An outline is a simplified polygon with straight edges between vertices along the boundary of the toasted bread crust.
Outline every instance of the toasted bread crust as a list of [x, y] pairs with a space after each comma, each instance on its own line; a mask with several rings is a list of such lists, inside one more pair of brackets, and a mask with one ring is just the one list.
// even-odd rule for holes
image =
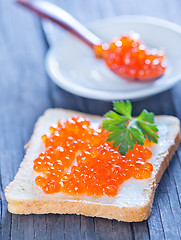
[[[157, 119], [162, 119], [169, 118], [177, 127], [175, 134], [173, 137], [173, 142], [168, 149], [167, 153], [159, 156], [160, 160], [161, 158], [160, 164], [151, 182], [151, 185], [148, 192], [146, 201], [142, 205], [138, 203], [133, 206], [126, 206], [120, 207], [116, 205], [110, 204], [106, 204], [94, 202], [87, 201], [83, 199], [79, 200], [75, 199], [60, 199], [56, 198], [53, 200], [46, 199], [46, 193], [44, 199], [40, 198], [30, 199], [23, 199], [13, 198], [11, 193], [13, 188], [15, 187], [16, 181], [11, 182], [5, 191], [6, 198], [8, 202], [8, 209], [11, 213], [20, 214], [28, 214], [35, 213], [33, 214], [53, 213], [66, 214], [64, 213], [73, 214], [82, 214], [86, 216], [93, 216], [106, 218], [111, 219], [116, 219], [119, 221], [131, 222], [134, 221], [142, 221], [148, 218], [150, 214], [155, 191], [156, 188], [163, 174], [174, 154], [180, 143], [180, 132], [179, 121], [177, 118], [169, 116], [158, 116]], [[51, 114], [56, 111], [65, 113], [65, 115], [79, 115], [90, 118], [101, 120], [102, 118], [98, 116], [93, 116], [88, 114], [84, 114], [68, 110], [54, 109], [47, 112], [44, 114]], [[43, 115], [36, 124], [34, 132], [30, 141], [28, 144], [28, 149], [33, 144], [34, 140], [34, 136], [38, 128], [40, 127], [41, 121], [44, 117]], [[18, 173], [26, 165], [27, 158], [30, 153], [28, 151]], [[18, 179], [16, 175], [15, 180]], [[30, 180], [30, 182], [34, 180]]]

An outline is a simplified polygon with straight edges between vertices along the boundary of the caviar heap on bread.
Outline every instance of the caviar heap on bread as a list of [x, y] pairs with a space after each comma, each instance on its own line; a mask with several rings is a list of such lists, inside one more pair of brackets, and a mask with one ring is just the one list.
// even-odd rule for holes
[[38, 175], [35, 180], [36, 184], [47, 194], [62, 192], [70, 194], [84, 194], [92, 196], [98, 196], [105, 195], [111, 197], [117, 195], [120, 185], [129, 178], [142, 179], [146, 179], [151, 176], [153, 169], [152, 165], [148, 160], [153, 155], [148, 146], [154, 142], [156, 143], [158, 138], [156, 125], [154, 123], [154, 117], [153, 113], [148, 113], [145, 109], [136, 119], [131, 116], [132, 109], [131, 102], [113, 102], [114, 110], [107, 113], [102, 125], [96, 128], [92, 126], [90, 121], [81, 117], [73, 117], [66, 121], [58, 121], [57, 126], [51, 126], [48, 134], [41, 136], [45, 147], [45, 151], [39, 154], [38, 158], [34, 159], [34, 170]]
[[145, 110], [136, 118], [132, 116], [132, 105], [128, 102], [114, 102], [114, 109], [108, 113], [103, 117], [62, 109], [49, 109], [38, 119], [31, 138], [27, 146], [27, 151], [23, 161], [13, 181], [6, 187], [5, 196], [8, 202], [8, 208], [9, 212], [17, 214], [43, 214], [47, 213], [70, 214], [81, 214], [88, 216], [100, 217], [122, 221], [130, 222], [137, 221], [143, 221], [149, 217], [156, 188], [162, 176], [180, 143], [180, 120], [173, 116], [155, 116]]

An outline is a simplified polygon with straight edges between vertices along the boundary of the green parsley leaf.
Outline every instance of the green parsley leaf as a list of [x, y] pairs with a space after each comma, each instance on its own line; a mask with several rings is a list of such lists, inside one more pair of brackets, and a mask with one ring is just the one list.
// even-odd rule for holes
[[150, 113], [146, 110], [144, 109], [141, 113], [137, 118], [139, 120], [141, 120], [146, 121], [150, 123], [154, 123], [154, 115], [151, 111]]
[[146, 137], [151, 141], [157, 143], [159, 137], [157, 133], [158, 131], [156, 124], [154, 122], [154, 114], [144, 109], [138, 117], [132, 117], [132, 105], [130, 101], [113, 101], [113, 107], [114, 111], [110, 111], [104, 115], [107, 119], [103, 120], [102, 128], [110, 132], [107, 141], [109, 142], [113, 142], [113, 148], [118, 147], [118, 151], [124, 155], [126, 154], [130, 148], [132, 150], [135, 143], [142, 145], [144, 145], [144, 140], [145, 142]]
[[125, 101], [127, 102], [121, 101], [114, 101], [113, 104], [113, 109], [120, 114], [121, 114], [129, 118], [131, 118], [132, 110], [132, 106], [130, 101]]

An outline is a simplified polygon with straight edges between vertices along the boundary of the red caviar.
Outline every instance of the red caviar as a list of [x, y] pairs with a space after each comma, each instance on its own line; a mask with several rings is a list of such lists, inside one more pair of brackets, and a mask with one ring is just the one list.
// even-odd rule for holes
[[150, 49], [145, 46], [140, 38], [138, 34], [133, 33], [131, 34], [123, 35], [119, 40], [113, 41], [109, 44], [96, 45], [95, 48], [96, 57], [103, 58], [107, 66], [114, 72], [118, 75], [131, 81], [138, 80], [142, 82], [151, 81], [159, 77], [165, 73], [166, 67], [164, 63], [165, 56], [163, 51], [155, 49]]
[[129, 150], [127, 154], [123, 156], [115, 149], [112, 147], [112, 143], [107, 143], [108, 132], [106, 130], [99, 128], [96, 130], [92, 128], [89, 121], [85, 119], [72, 117], [73, 118], [64, 122], [58, 122], [57, 127], [50, 127], [50, 134], [41, 136], [45, 146], [45, 152], [40, 153], [39, 157], [34, 160], [34, 170], [41, 174], [35, 178], [36, 184], [42, 188], [45, 193], [49, 194], [58, 192], [62, 192], [70, 194], [84, 194], [98, 196], [102, 195], [115, 196], [118, 192], [119, 186], [126, 180], [132, 177], [138, 179], [146, 179], [151, 176], [153, 169], [152, 164], [146, 161], [153, 155], [147, 147], [135, 144], [133, 150]]

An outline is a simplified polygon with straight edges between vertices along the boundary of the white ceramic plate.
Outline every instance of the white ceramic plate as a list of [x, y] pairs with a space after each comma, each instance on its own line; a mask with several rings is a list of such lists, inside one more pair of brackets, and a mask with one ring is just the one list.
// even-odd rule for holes
[[138, 32], [143, 40], [149, 47], [158, 48], [162, 47], [166, 52], [168, 68], [163, 76], [157, 80], [151, 83], [131, 83], [117, 76], [113, 73], [105, 66], [103, 61], [95, 58], [92, 50], [74, 37], [68, 34], [66, 36], [60, 43], [53, 45], [48, 52], [46, 58], [46, 68], [49, 75], [57, 85], [72, 93], [88, 98], [106, 100], [122, 100], [126, 99], [135, 100], [150, 96], [168, 89], [177, 83], [181, 78], [181, 27], [177, 25], [167, 21], [155, 18], [142, 16], [123, 16], [109, 19], [100, 20], [90, 24], [88, 27], [91, 30], [106, 42], [110, 41], [114, 37], [118, 37], [122, 34], [131, 31]]

